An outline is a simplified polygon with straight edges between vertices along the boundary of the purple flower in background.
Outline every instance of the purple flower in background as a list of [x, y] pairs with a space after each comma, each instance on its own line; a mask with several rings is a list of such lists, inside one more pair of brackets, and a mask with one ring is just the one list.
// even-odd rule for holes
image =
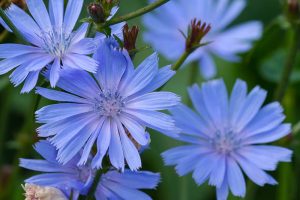
[[108, 38], [102, 41], [94, 57], [99, 63], [99, 67], [95, 78], [86, 72], [75, 70], [68, 70], [68, 73], [63, 73], [57, 85], [62, 91], [58, 91], [41, 88], [37, 88], [37, 93], [51, 100], [59, 101], [60, 103], [47, 106], [36, 112], [38, 122], [45, 124], [38, 128], [39, 136], [44, 137], [51, 137], [50, 141], [59, 149], [58, 154], [58, 161], [64, 164], [71, 159], [83, 148], [83, 153], [78, 165], [85, 164], [95, 142], [97, 145], [97, 153], [92, 161], [93, 168], [100, 168], [102, 164], [102, 160], [107, 152], [113, 166], [119, 169], [123, 170], [125, 164], [124, 157], [130, 169], [135, 170], [141, 167], [141, 162], [139, 153], [136, 146], [140, 145], [143, 146], [149, 144], [149, 139], [148, 135], [145, 131], [145, 126], [163, 132], [170, 132], [177, 131], [173, 119], [168, 115], [158, 111], [171, 108], [179, 103], [180, 98], [172, 92], [152, 92], [164, 84], [176, 73], [168, 66], [158, 69], [158, 58], [156, 54], [152, 55], [145, 59], [135, 70], [126, 50], [120, 50], [117, 42], [113, 38]]
[[[35, 146], [36, 151], [44, 158], [44, 160], [32, 159], [20, 159], [20, 166], [24, 168], [41, 172], [45, 172], [42, 174], [34, 176], [24, 181], [27, 183], [37, 185], [34, 187], [42, 186], [53, 187], [60, 190], [69, 198], [73, 191], [73, 199], [78, 199], [79, 194], [86, 195], [90, 188], [94, 180], [96, 171], [91, 168], [90, 162], [83, 166], [78, 167], [77, 164], [80, 158], [80, 154], [78, 154], [70, 161], [63, 166], [56, 161], [57, 151], [48, 141], [44, 140], [37, 143]], [[125, 170], [124, 173], [120, 173], [114, 170], [109, 170], [109, 171], [101, 175], [99, 183], [95, 193], [95, 197], [97, 200], [110, 199], [135, 199], [142, 200], [151, 199], [149, 196], [138, 190], [141, 189], [154, 189], [157, 185], [160, 179], [160, 174], [144, 171], [136, 172], [132, 172], [129, 170]]]
[[189, 24], [195, 18], [211, 24], [212, 29], [206, 36], [207, 41], [212, 41], [212, 43], [197, 50], [189, 57], [186, 63], [193, 62], [198, 62], [202, 74], [204, 78], [209, 79], [216, 75], [216, 68], [213, 59], [213, 54], [228, 61], [234, 62], [239, 60], [238, 54], [248, 51], [251, 47], [252, 41], [259, 38], [261, 36], [262, 28], [262, 24], [258, 22], [249, 22], [227, 28], [243, 10], [246, 4], [246, 0], [233, 0], [232, 2], [227, 0], [189, 0], [189, 3], [185, 0], [173, 0], [156, 10], [153, 14], [146, 14], [143, 21], [148, 30], [144, 35], [145, 40], [151, 44], [156, 50], [165, 56], [168, 60], [177, 60], [184, 51], [185, 47], [185, 39], [179, 30], [186, 32]]
[[45, 159], [20, 159], [20, 166], [24, 168], [41, 172], [45, 172], [42, 174], [34, 176], [24, 181], [27, 183], [33, 184], [41, 186], [48, 186], [57, 188], [61, 190], [66, 196], [70, 196], [71, 192], [74, 192], [75, 197], [81, 194], [86, 195], [93, 182], [96, 171], [88, 164], [78, 167], [77, 164], [80, 158], [80, 154], [77, 154], [74, 158], [64, 165], [62, 165], [56, 161], [57, 152], [56, 148], [47, 141], [43, 140], [35, 144], [35, 150]]
[[189, 145], [174, 148], [167, 151], [162, 154], [165, 161], [166, 165], [176, 165], [176, 171], [181, 176], [193, 171], [193, 177], [196, 183], [200, 185], [208, 180], [210, 185], [216, 186], [218, 200], [223, 200], [227, 198], [229, 190], [236, 196], [244, 197], [246, 192], [245, 180], [242, 171], [255, 183], [261, 186], [265, 184], [276, 184], [276, 181], [264, 171], [274, 171], [278, 162], [290, 162], [292, 153], [289, 149], [268, 145], [263, 145], [263, 143], [272, 142], [285, 136], [291, 132], [291, 128], [290, 124], [281, 124], [285, 118], [283, 110], [279, 103], [271, 103], [262, 107], [264, 101], [266, 97], [266, 91], [256, 87], [247, 95], [247, 86], [245, 82], [238, 80], [234, 87], [230, 97], [229, 97], [223, 80], [214, 80], [203, 84], [201, 90], [196, 84], [189, 89], [189, 94], [197, 113], [185, 106], [181, 105], [171, 110], [177, 125], [182, 131], [176, 139], [189, 143]]
[[5, 59], [0, 62], [0, 74], [4, 74], [15, 68], [15, 71], [11, 74], [10, 79], [15, 86], [19, 85], [25, 80], [24, 86], [21, 92], [29, 92], [34, 88], [37, 82], [40, 72], [46, 68], [50, 73], [49, 79], [52, 87], [54, 87], [59, 79], [62, 68], [68, 67], [82, 70], [86, 70], [90, 72], [96, 72], [97, 66], [97, 62], [87, 55], [92, 54], [95, 49], [94, 39], [85, 37], [88, 27], [87, 23], [83, 24], [76, 32], [72, 32], [79, 16], [83, 5], [83, 0], [69, 0], [64, 14], [64, 0], [49, 0], [49, 14], [42, 0], [27, 0], [26, 2], [32, 17], [26, 13], [20, 8], [13, 4], [5, 11], [7, 15], [24, 37], [31, 45], [11, 44], [0, 44], [0, 58]]

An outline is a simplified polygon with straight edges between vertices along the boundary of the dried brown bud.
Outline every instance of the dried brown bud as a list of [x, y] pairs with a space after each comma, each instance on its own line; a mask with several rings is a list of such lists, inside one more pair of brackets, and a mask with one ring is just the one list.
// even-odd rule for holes
[[27, 6], [25, 0], [11, 0], [11, 2], [15, 4], [19, 7], [23, 9], [26, 9]]
[[26, 3], [25, 0], [0, 0], [0, 7], [4, 9], [8, 8], [11, 4], [12, 3], [13, 3], [19, 7], [23, 9], [27, 8], [26, 7]]
[[288, 0], [288, 9], [289, 13], [295, 16], [299, 16], [300, 10], [299, 1], [297, 0]]
[[130, 51], [136, 49], [136, 43], [139, 31], [139, 28], [136, 26], [134, 26], [130, 29], [127, 23], [123, 28], [124, 47], [127, 51]]
[[88, 11], [90, 16], [96, 24], [97, 23], [104, 23], [106, 19], [105, 13], [103, 8], [101, 4], [97, 3], [91, 3], [88, 7]]
[[191, 23], [190, 28], [187, 39], [186, 40], [186, 50], [189, 51], [193, 50], [194, 47], [199, 45], [204, 36], [211, 30], [211, 26], [210, 25], [205, 23], [201, 23], [201, 21], [197, 21], [197, 19], [193, 19]]

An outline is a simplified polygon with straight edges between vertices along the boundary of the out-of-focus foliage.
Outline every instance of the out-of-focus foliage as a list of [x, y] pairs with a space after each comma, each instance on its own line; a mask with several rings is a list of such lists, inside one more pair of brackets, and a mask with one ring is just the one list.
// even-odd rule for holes
[[[244, 55], [240, 63], [229, 63], [218, 59], [218, 77], [223, 77], [230, 89], [237, 78], [241, 78], [248, 82], [249, 88], [259, 84], [268, 91], [268, 101], [273, 98], [274, 92], [287, 55], [291, 35], [287, 29], [288, 24], [281, 16], [283, 11], [279, 0], [249, 0], [248, 5], [244, 12], [234, 23], [237, 23], [254, 19], [262, 21], [266, 27], [263, 37], [254, 46], [252, 50]], [[24, 199], [21, 184], [32, 173], [18, 167], [18, 157], [24, 157], [31, 158], [38, 157], [31, 146], [38, 140], [34, 131], [37, 126], [34, 122], [34, 109], [38, 96], [33, 92], [23, 95], [19, 94], [21, 87], [15, 88], [9, 83], [8, 75], [0, 76], [0, 199], [7, 200], [17, 200]], [[162, 181], [156, 191], [151, 192], [153, 199], [162, 200], [208, 200], [216, 198], [213, 188], [206, 185], [199, 187], [195, 184], [190, 175], [183, 178], [178, 177], [173, 167], [164, 167], [160, 153], [179, 144], [177, 142], [160, 134], [151, 131], [151, 144], [150, 149], [145, 151], [142, 156], [143, 162], [143, 169], [162, 173]], [[279, 185], [273, 186], [258, 187], [248, 183], [246, 199], [257, 200], [271, 199], [284, 200], [293, 200], [300, 199], [300, 131], [298, 127], [293, 136], [279, 143], [295, 150], [293, 164], [282, 164], [277, 172], [272, 174], [279, 181]], [[298, 54], [297, 62], [292, 77], [292, 82], [283, 103], [287, 116], [287, 120], [295, 125], [300, 121], [300, 55]], [[168, 83], [166, 89], [181, 95], [184, 102], [188, 102], [186, 88], [190, 83], [191, 72], [194, 67], [185, 67]], [[121, 0], [120, 11], [119, 15], [133, 11], [147, 4], [147, 0]], [[1, 43], [15, 41], [16, 39], [1, 29], [0, 37]], [[148, 50], [137, 54], [135, 60], [137, 64], [153, 50]], [[128, 23], [132, 25], [138, 24], [143, 32], [143, 28], [138, 17]], [[140, 34], [137, 48], [145, 45]], [[161, 57], [160, 67], [170, 63]], [[45, 105], [47, 101], [43, 99], [38, 107]], [[86, 11], [82, 13], [82, 18], [86, 17]], [[204, 81], [198, 78], [197, 83]], [[86, 0], [85, 5], [92, 1]]]

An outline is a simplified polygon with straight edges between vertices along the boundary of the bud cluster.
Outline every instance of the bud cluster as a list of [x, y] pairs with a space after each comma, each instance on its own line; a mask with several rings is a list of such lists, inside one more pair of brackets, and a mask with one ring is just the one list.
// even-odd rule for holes
[[128, 52], [129, 52], [136, 49], [136, 43], [139, 31], [139, 30], [138, 26], [134, 26], [130, 29], [127, 23], [123, 28], [124, 47]]
[[194, 49], [195, 48], [200, 45], [201, 41], [206, 34], [211, 30], [211, 26], [209, 24], [203, 23], [199, 20], [198, 22], [197, 19], [193, 19], [189, 28], [188, 35], [188, 36], [186, 40], [186, 51], [193, 51]]
[[104, 23], [110, 16], [111, 12], [114, 7], [118, 5], [118, 0], [99, 0], [98, 2], [92, 3], [88, 6], [88, 11], [90, 16], [95, 23]]

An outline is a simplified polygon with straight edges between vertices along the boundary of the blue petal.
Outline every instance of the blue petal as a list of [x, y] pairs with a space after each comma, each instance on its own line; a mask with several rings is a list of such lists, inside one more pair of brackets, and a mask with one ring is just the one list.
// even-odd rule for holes
[[56, 27], [62, 27], [64, 14], [64, 1], [62, 0], [50, 0], [49, 3], [49, 12], [51, 21], [53, 26]]
[[67, 93], [59, 91], [49, 89], [45, 88], [37, 87], [36, 92], [37, 93], [45, 98], [49, 99], [50, 100], [65, 102], [82, 103], [88, 103], [88, 101], [84, 99], [74, 95]]
[[142, 62], [138, 67], [133, 76], [124, 83], [124, 88], [120, 88], [121, 93], [122, 91], [123, 96], [127, 97], [134, 94], [138, 92], [144, 88], [149, 84], [150, 84], [156, 75], [158, 71], [158, 57], [156, 53], [154, 53]]
[[122, 173], [120, 173], [116, 171], [111, 171], [104, 175], [105, 176], [106, 176], [111, 180], [120, 184], [121, 185], [131, 188], [140, 189], [152, 189], [156, 187], [160, 179], [160, 174], [158, 173], [154, 173], [146, 171], [133, 172], [128, 170], [126, 170]]
[[94, 73], [97, 71], [98, 64], [95, 60], [88, 56], [79, 54], [70, 53], [66, 55], [65, 55], [63, 59], [62, 60], [63, 66], [66, 66], [72, 68], [81, 70], [85, 70], [89, 72]]
[[212, 185], [216, 186], [217, 188], [221, 187], [224, 181], [226, 172], [226, 156], [220, 155], [219, 155], [217, 159], [218, 159], [218, 163], [217, 164], [212, 171], [209, 180], [209, 184]]
[[281, 138], [286, 136], [291, 133], [292, 127], [291, 129], [291, 124], [283, 124], [269, 131], [263, 132], [259, 134], [254, 135], [243, 140], [246, 140], [242, 143], [249, 144], [256, 144], [272, 142], [277, 140]]
[[[93, 110], [92, 106], [87, 104], [64, 103], [63, 103], [59, 103], [61, 104], [55, 104], [47, 106], [44, 107], [37, 111], [36, 110], [37, 120], [40, 123], [45, 123], [53, 121], [57, 121], [65, 118], [70, 117], [75, 115], [89, 112]], [[60, 113], [58, 116], [57, 113]]]
[[84, 71], [75, 70], [71, 69], [73, 70], [63, 70], [61, 74], [60, 78], [57, 84], [57, 86], [65, 90], [66, 91], [88, 99], [94, 99], [99, 95], [101, 91], [95, 80], [93, 79], [91, 75]]
[[107, 118], [104, 122], [98, 137], [97, 142], [97, 153], [93, 159], [92, 162], [92, 167], [95, 168], [102, 168], [102, 160], [104, 156], [105, 156], [109, 146], [111, 138], [111, 119]]
[[274, 185], [278, 183], [269, 175], [259, 168], [254, 164], [248, 160], [246, 158], [239, 155], [235, 155], [237, 161], [245, 173], [252, 181], [260, 186], [262, 186], [268, 183]]
[[20, 166], [24, 168], [36, 171], [45, 172], [65, 172], [67, 173], [72, 172], [72, 169], [64, 168], [59, 165], [60, 164], [51, 163], [47, 161], [43, 160], [23, 159], [20, 159]]
[[206, 54], [202, 56], [199, 62], [199, 68], [202, 75], [206, 80], [213, 78], [215, 75], [216, 77], [216, 67], [214, 62], [212, 58], [209, 54]]
[[168, 115], [163, 113], [154, 111], [138, 110], [131, 110], [127, 109], [123, 112], [132, 116], [132, 118], [149, 127], [159, 131], [162, 130], [167, 132], [170, 131], [174, 131], [174, 133], [178, 132], [178, 130], [175, 126], [174, 120]]
[[52, 24], [51, 24], [48, 12], [43, 1], [44, 0], [26, 0], [27, 5], [30, 12], [33, 17], [39, 26], [43, 31], [48, 32], [51, 27], [52, 29]]
[[45, 140], [42, 140], [38, 142], [34, 145], [35, 152], [36, 151], [45, 159], [49, 162], [53, 162], [56, 163], [56, 160], [57, 152], [54, 146], [50, 144], [51, 143]]
[[34, 20], [23, 10], [17, 6], [13, 4], [7, 9], [6, 13], [13, 23], [23, 35], [29, 42], [39, 46], [42, 44], [42, 40], [39, 37], [41, 31], [40, 29]]
[[53, 63], [50, 69], [50, 81], [51, 87], [55, 87], [58, 81], [60, 74], [61, 68], [60, 59], [58, 58], [56, 58]]
[[69, 52], [76, 54], [90, 54], [94, 53], [96, 46], [94, 39], [90, 38], [87, 38], [83, 39], [78, 42], [72, 44], [69, 48]]
[[122, 145], [123, 149], [124, 156], [128, 165], [130, 169], [134, 171], [138, 170], [141, 166], [141, 162], [140, 155], [138, 151], [134, 145], [128, 138], [127, 134], [126, 134], [122, 124], [119, 121], [118, 126], [118, 128], [120, 135]]
[[229, 187], [231, 191], [235, 196], [244, 197], [246, 193], [246, 186], [245, 182], [244, 177], [240, 168], [236, 162], [232, 159], [228, 157], [227, 160], [227, 176]]
[[193, 178], [198, 185], [200, 185], [202, 184], [208, 179], [211, 172], [218, 163], [215, 155], [213, 154], [209, 154], [205, 155], [202, 155], [204, 156], [200, 157], [193, 173]]
[[135, 98], [128, 101], [126, 107], [129, 108], [137, 109], [150, 110], [163, 110], [171, 108], [178, 104], [180, 101], [180, 97], [173, 93], [169, 92], [154, 92], [152, 93], [148, 93]]
[[124, 116], [120, 116], [120, 120], [122, 123], [126, 128], [130, 134], [140, 145], [144, 145], [148, 144], [148, 138], [146, 137], [145, 128], [136, 121], [133, 119], [129, 117]]
[[111, 139], [109, 147], [109, 157], [112, 165], [117, 169], [124, 171], [124, 158], [122, 146], [119, 134], [118, 128], [116, 122], [112, 121], [111, 122]]
[[230, 118], [231, 125], [233, 125], [237, 123], [239, 112], [240, 112], [245, 101], [247, 96], [247, 86], [246, 82], [243, 81], [238, 79], [235, 84], [232, 91], [230, 98], [229, 106]]
[[11, 58], [22, 55], [26, 54], [35, 53], [44, 53], [45, 51], [40, 48], [30, 46], [19, 44], [14, 44], [8, 43], [10, 44], [0, 44], [0, 58]]
[[64, 22], [65, 30], [67, 33], [71, 33], [74, 27], [81, 12], [81, 11], [83, 4], [83, 0], [69, 0], [68, 3], [66, 10], [66, 12], [64, 18]]
[[30, 72], [27, 77], [25, 81], [24, 85], [21, 91], [21, 93], [25, 93], [29, 92], [36, 86], [38, 79], [40, 71], [33, 71], [35, 72]]

